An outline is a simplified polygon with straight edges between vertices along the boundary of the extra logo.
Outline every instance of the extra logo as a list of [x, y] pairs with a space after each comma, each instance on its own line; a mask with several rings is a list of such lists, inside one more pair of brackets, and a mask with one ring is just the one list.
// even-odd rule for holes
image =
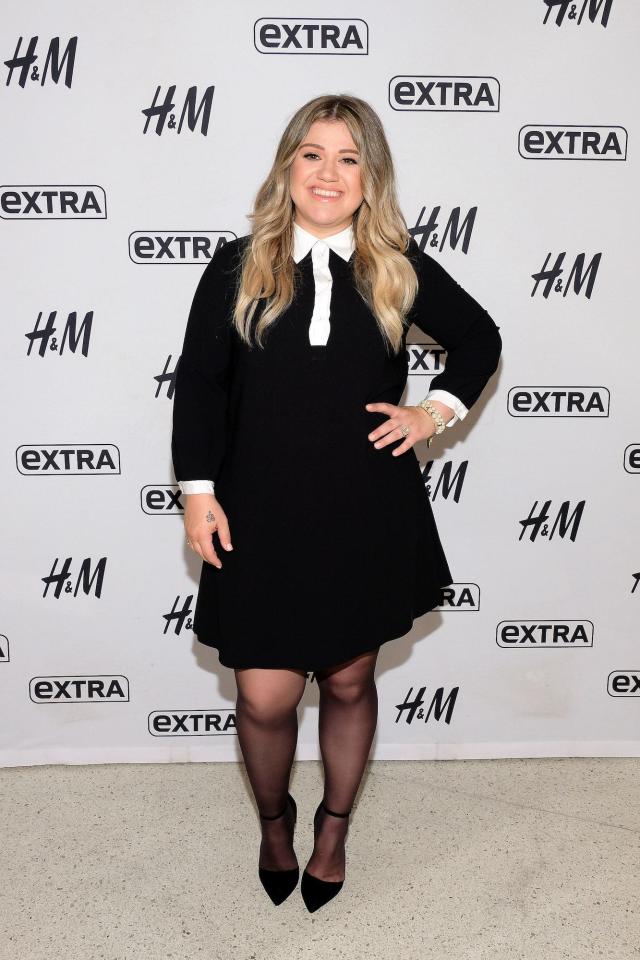
[[441, 373], [444, 369], [443, 359], [446, 355], [446, 350], [432, 341], [425, 342], [406, 342], [406, 352], [408, 367], [408, 375], [432, 376]]
[[258, 19], [254, 25], [254, 44], [257, 51], [263, 54], [275, 54], [364, 55], [368, 54], [368, 26], [364, 20], [340, 18], [290, 18], [273, 17]]
[[608, 677], [607, 686], [607, 691], [609, 695], [617, 697], [640, 698], [640, 669], [634, 670], [617, 670], [610, 673]]
[[491, 76], [429, 76], [399, 75], [390, 79], [388, 91], [389, 103], [392, 108], [399, 111], [460, 112], [498, 112], [500, 100], [500, 85], [498, 80]]
[[517, 648], [524, 649], [580, 649], [593, 647], [594, 624], [589, 620], [563, 621], [501, 621], [496, 627], [496, 642], [498, 646], [513, 649]]
[[129, 702], [129, 679], [121, 675], [90, 675], [88, 676], [45, 676], [31, 678], [29, 685], [29, 692], [31, 700], [37, 703], [72, 703]]
[[451, 249], [456, 251], [459, 245], [462, 252], [466, 254], [469, 248], [478, 207], [470, 207], [461, 221], [463, 215], [460, 207], [452, 208], [447, 214], [443, 214], [440, 206], [431, 207], [427, 220], [425, 219], [427, 207], [422, 207], [416, 219], [415, 226], [409, 228], [408, 232], [415, 240], [420, 250], [424, 251], [426, 246], [442, 251], [446, 245]]
[[[172, 85], [167, 88], [164, 98], [160, 101], [162, 87], [157, 86], [150, 106], [141, 110], [146, 119], [143, 130], [144, 135], [148, 132], [151, 121], [155, 118], [155, 125], [152, 131], [159, 136], [166, 130], [175, 131], [178, 135], [182, 132], [185, 122], [190, 133], [197, 130], [205, 137], [208, 132], [213, 96], [215, 87], [213, 85], [206, 88], [198, 100], [199, 95], [197, 86], [189, 87], [180, 104], [175, 100], [176, 86]], [[179, 119], [176, 124], [176, 106], [180, 112]]]
[[510, 388], [507, 399], [507, 409], [512, 416], [523, 417], [609, 417], [610, 394], [607, 388], [598, 386], [522, 386]]
[[68, 476], [72, 475], [97, 476], [120, 474], [120, 452], [117, 446], [112, 444], [90, 444], [22, 445], [16, 449], [16, 464], [19, 473], [28, 476]]
[[477, 612], [480, 608], [480, 588], [477, 583], [469, 582], [457, 582], [441, 588], [441, 602], [439, 606], [435, 608], [441, 612], [463, 611], [468, 612]]
[[107, 215], [105, 190], [100, 186], [96, 185], [0, 185], [0, 217], [10, 220], [95, 219], [106, 219]]
[[136, 264], [162, 264], [167, 265], [190, 264], [206, 264], [220, 247], [225, 245], [229, 240], [237, 239], [236, 234], [228, 230], [205, 230], [201, 231], [185, 230], [149, 230], [133, 232], [128, 236], [129, 258]]
[[613, 0], [582, 0], [582, 2], [574, 2], [574, 0], [541, 0], [545, 11], [543, 24], [549, 23], [558, 26], [575, 24], [580, 26], [583, 22], [592, 24], [597, 23], [604, 28], [607, 26], [612, 6]]
[[627, 446], [624, 451], [623, 460], [625, 471], [634, 474], [640, 474], [640, 444], [634, 443]]
[[184, 514], [184, 506], [180, 498], [181, 492], [178, 485], [166, 483], [167, 484], [146, 485], [140, 490], [141, 508], [145, 514], [155, 516], [172, 516]]
[[532, 124], [524, 126], [518, 132], [518, 152], [524, 159], [561, 160], [627, 160], [627, 130], [621, 126], [557, 125]]
[[[66, 87], [70, 89], [72, 85], [78, 37], [74, 36], [68, 40], [66, 46], [61, 52], [60, 37], [55, 37], [48, 41], [39, 42], [39, 36], [32, 36], [26, 44], [23, 52], [23, 37], [19, 37], [12, 57], [4, 62], [8, 72], [5, 86], [10, 86], [12, 81], [16, 80], [20, 87], [24, 88], [28, 80], [43, 85], [49, 80], [57, 85], [62, 78]], [[42, 71], [39, 65], [43, 62]]]
[[149, 714], [148, 723], [149, 733], [153, 736], [164, 737], [209, 736], [236, 735], [236, 717], [234, 708], [217, 708], [212, 709], [174, 710], [155, 711]]

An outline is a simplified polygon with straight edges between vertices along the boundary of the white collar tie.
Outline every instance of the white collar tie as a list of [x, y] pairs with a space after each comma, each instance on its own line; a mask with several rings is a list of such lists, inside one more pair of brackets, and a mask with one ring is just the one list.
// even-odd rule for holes
[[316, 237], [301, 227], [294, 220], [294, 242], [293, 259], [297, 263], [305, 257], [311, 249], [315, 290], [315, 303], [309, 329], [309, 340], [312, 345], [326, 345], [330, 332], [330, 305], [332, 289], [332, 277], [329, 267], [329, 253], [330, 249], [348, 262], [355, 248], [353, 229], [351, 224], [338, 233], [322, 239]]

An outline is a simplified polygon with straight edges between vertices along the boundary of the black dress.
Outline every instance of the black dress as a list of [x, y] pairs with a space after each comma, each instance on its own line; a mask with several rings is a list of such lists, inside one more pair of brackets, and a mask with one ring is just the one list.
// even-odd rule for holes
[[441, 603], [441, 588], [453, 582], [414, 449], [394, 458], [390, 452], [400, 441], [375, 450], [367, 435], [388, 417], [365, 409], [367, 402], [400, 403], [408, 372], [406, 333], [412, 322], [447, 351], [446, 368], [431, 381], [430, 388], [448, 390], [470, 408], [496, 369], [501, 351], [501, 337], [491, 315], [412, 239], [407, 253], [419, 277], [419, 292], [405, 327], [402, 350], [395, 356], [386, 348], [373, 315], [355, 289], [351, 265], [330, 249], [329, 268], [333, 277], [329, 339], [324, 347], [308, 343], [315, 293], [311, 251], [297, 265], [301, 275], [294, 303], [268, 330], [264, 348], [246, 346], [230, 320], [241, 253], [249, 236], [222, 245], [206, 266], [194, 296], [175, 379], [172, 444], [176, 480], [210, 479], [229, 521], [233, 551], [225, 551], [215, 531], [212, 538], [223, 568], [202, 562], [193, 629], [200, 643], [218, 648], [220, 662], [227, 667], [297, 668], [308, 671], [337, 664], [409, 632], [413, 620]]

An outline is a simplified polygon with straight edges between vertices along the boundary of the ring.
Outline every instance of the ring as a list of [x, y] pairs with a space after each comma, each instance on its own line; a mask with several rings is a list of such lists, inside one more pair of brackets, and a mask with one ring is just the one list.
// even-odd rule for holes
[[410, 429], [409, 425], [405, 424], [400, 428], [401, 430], [402, 436], [405, 437], [409, 434], [410, 430]]

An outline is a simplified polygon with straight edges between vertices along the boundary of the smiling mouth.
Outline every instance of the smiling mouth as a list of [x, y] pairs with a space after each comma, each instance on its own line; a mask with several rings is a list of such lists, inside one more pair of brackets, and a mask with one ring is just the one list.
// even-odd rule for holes
[[313, 187], [311, 189], [311, 193], [315, 198], [321, 202], [330, 202], [338, 199], [342, 196], [342, 192]]

